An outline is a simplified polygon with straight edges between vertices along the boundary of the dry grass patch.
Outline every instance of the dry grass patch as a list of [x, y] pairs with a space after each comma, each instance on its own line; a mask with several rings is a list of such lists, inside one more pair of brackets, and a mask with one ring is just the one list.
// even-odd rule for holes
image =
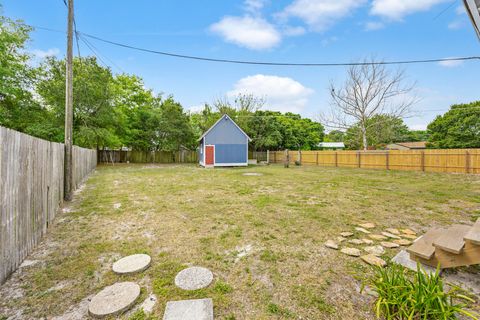
[[[370, 296], [358, 294], [359, 277], [372, 271], [357, 258], [348, 257], [322, 246], [328, 238], [334, 239], [343, 231], [351, 231], [357, 223], [372, 221], [381, 229], [390, 227], [401, 228], [410, 227], [420, 232], [433, 225], [469, 221], [480, 212], [480, 176], [308, 167], [285, 168], [277, 166], [206, 170], [192, 166], [172, 166], [116, 165], [99, 167], [68, 209], [60, 215], [43, 243], [30, 258], [42, 261], [19, 271], [0, 290], [0, 315], [10, 315], [14, 312], [27, 319], [61, 315], [80, 304], [84, 298], [117, 281], [135, 281], [142, 285], [142, 299], [153, 293], [159, 298], [153, 314], [160, 317], [168, 300], [213, 297], [216, 319], [324, 319], [373, 318]], [[214, 272], [214, 282], [206, 289], [188, 292], [176, 288], [173, 281], [177, 272], [191, 265], [205, 266]], [[111, 264], [120, 257], [135, 253], [146, 253], [152, 256], [152, 266], [141, 274], [118, 276], [111, 271]], [[5, 299], [3, 294], [20, 284], [22, 297]], [[140, 311], [124, 316], [134, 319], [147, 319]], [[244, 172], [260, 172], [263, 176], [243, 176]], [[388, 250], [385, 257], [392, 256], [397, 250]]]

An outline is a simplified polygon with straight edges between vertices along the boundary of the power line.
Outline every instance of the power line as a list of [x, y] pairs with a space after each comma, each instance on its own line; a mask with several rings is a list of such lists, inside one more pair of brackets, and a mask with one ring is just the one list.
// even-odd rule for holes
[[84, 37], [80, 35], [81, 40], [86, 44], [94, 55], [106, 66], [108, 66], [109, 65], [105, 63], [101, 57], [105, 58], [107, 60], [117, 69], [122, 73], [126, 73], [123, 69], [116, 64], [113, 60], [109, 59], [106, 55], [101, 53], [99, 49], [93, 45], [89, 40]]
[[453, 2], [437, 14], [433, 19], [434, 20], [436, 20], [438, 18], [454, 6], [454, 5], [458, 2], [454, 1]]
[[[280, 66], [307, 67], [326, 67], [349, 66], [387, 65], [401, 65], [410, 64], [435, 63], [453, 61], [461, 61], [480, 60], [480, 56], [470, 56], [446, 58], [422, 59], [385, 61], [371, 62], [353, 62], [347, 63], [343, 62], [337, 63], [306, 63], [284, 62], [251, 61], [245, 60], [228, 59], [218, 58], [213, 58], [198, 56], [181, 54], [144, 48], [118, 42], [110, 40], [86, 33], [78, 31], [83, 36], [102, 42], [120, 47], [143, 52], [166, 56], [185, 59], [210, 62], [249, 65]], [[52, 32], [65, 32], [62, 31], [44, 27], [37, 27], [31, 25], [31, 27]]]

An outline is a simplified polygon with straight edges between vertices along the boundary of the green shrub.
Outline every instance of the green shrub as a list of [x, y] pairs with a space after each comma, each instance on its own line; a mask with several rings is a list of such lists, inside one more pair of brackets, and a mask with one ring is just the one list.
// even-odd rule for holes
[[393, 264], [386, 268], [376, 268], [373, 277], [369, 278], [363, 285], [368, 284], [373, 290], [377, 292], [378, 296], [375, 306], [376, 314], [378, 318], [383, 317], [388, 320], [393, 319], [456, 319], [458, 314], [464, 315], [473, 319], [478, 319], [476, 314], [465, 310], [466, 304], [463, 302], [475, 302], [470, 298], [461, 294], [460, 287], [452, 286], [448, 292], [444, 291], [444, 284], [439, 275], [439, 268], [436, 273], [430, 275], [418, 266], [417, 272], [412, 277], [407, 274], [407, 270], [398, 264]]

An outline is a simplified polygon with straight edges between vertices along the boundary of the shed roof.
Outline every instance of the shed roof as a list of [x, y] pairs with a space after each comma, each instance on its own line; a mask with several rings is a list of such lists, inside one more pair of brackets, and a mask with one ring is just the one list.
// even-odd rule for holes
[[233, 119], [226, 114], [225, 114], [221, 117], [200, 137], [197, 141], [201, 141], [219, 122], [223, 119], [227, 119], [231, 121], [248, 139], [250, 142], [251, 140], [251, 139], [236, 123]]
[[329, 148], [344, 148], [345, 146], [343, 142], [322, 142], [318, 144], [318, 147]]
[[420, 141], [418, 142], [401, 142], [389, 144], [388, 146], [395, 145], [397, 145], [412, 149], [426, 149], [426, 141]]

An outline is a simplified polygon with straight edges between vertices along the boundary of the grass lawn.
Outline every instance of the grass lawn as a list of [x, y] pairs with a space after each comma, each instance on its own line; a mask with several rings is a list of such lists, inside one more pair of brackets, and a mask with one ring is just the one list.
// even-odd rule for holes
[[[431, 226], [472, 220], [480, 215], [480, 176], [337, 168], [264, 166], [245, 168], [208, 170], [194, 166], [116, 165], [99, 167], [73, 201], [59, 216], [44, 241], [28, 259], [39, 262], [16, 273], [0, 291], [0, 318], [13, 314], [27, 319], [61, 315], [86, 305], [87, 298], [116, 281], [136, 281], [142, 286], [142, 300], [152, 292], [159, 298], [154, 310], [155, 318], [161, 318], [167, 300], [213, 297], [215, 319], [373, 319], [372, 297], [358, 293], [360, 279], [372, 271], [360, 260], [322, 246], [327, 239], [334, 239], [343, 231], [351, 231], [358, 222], [375, 222], [377, 233], [388, 227], [403, 228], [408, 227], [420, 232]], [[187, 293], [175, 287], [173, 281], [177, 272], [190, 265], [204, 266], [213, 271], [215, 277], [211, 287]], [[117, 276], [111, 270], [111, 264], [120, 257], [134, 253], [146, 253], [152, 256], [152, 266], [143, 273], [129, 276]], [[144, 319], [143, 315], [129, 313], [124, 318]], [[398, 249], [388, 249], [384, 258], [393, 257]], [[243, 176], [244, 172], [260, 172], [263, 176]]]

